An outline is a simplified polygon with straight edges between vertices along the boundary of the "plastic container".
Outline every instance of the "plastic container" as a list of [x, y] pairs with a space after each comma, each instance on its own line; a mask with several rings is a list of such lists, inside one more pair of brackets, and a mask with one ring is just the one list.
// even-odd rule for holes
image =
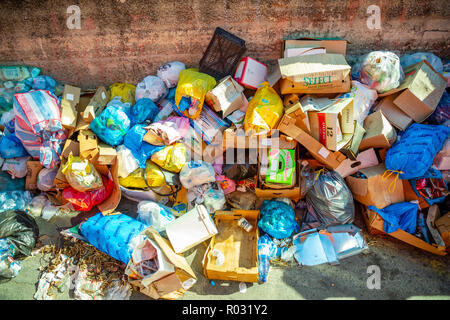
[[210, 75], [214, 77], [218, 80], [233, 73], [234, 69], [246, 51], [245, 42], [244, 40], [230, 33], [219, 27], [216, 27], [213, 37], [208, 46], [199, 64], [199, 71]]

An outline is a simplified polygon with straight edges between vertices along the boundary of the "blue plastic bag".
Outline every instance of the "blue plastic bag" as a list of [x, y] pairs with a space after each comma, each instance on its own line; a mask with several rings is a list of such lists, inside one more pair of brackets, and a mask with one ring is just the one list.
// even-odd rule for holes
[[52, 78], [52, 77], [44, 75], [39, 75], [39, 76], [25, 80], [25, 83], [34, 90], [47, 90], [53, 92], [51, 93], [55, 93], [56, 87], [57, 87], [59, 83]]
[[80, 232], [88, 241], [92, 245], [101, 251], [126, 264], [130, 261], [133, 249], [130, 245], [131, 240], [147, 227], [146, 225], [124, 214], [112, 215], [105, 216], [101, 213], [99, 213], [90, 218], [80, 226]]
[[443, 202], [447, 196], [443, 196], [438, 198], [432, 199], [426, 198], [419, 194], [417, 190], [416, 185], [417, 180], [425, 178], [428, 179], [440, 179], [442, 180], [444, 184], [446, 189], [448, 190], [448, 188], [447, 184], [443, 178], [442, 177], [442, 172], [432, 167], [430, 167], [428, 171], [424, 174], [426, 175], [417, 178], [411, 179], [409, 181], [413, 190], [414, 190], [415, 194], [420, 197], [425, 199], [425, 200], [430, 206], [434, 204]]
[[131, 126], [142, 123], [147, 120], [149, 120], [153, 122], [156, 116], [160, 110], [156, 104], [152, 100], [148, 98], [142, 98], [137, 101], [135, 105], [132, 106], [130, 110], [129, 117], [131, 122]]
[[441, 59], [432, 53], [430, 52], [416, 52], [418, 53], [408, 54], [402, 55], [400, 58], [400, 62], [403, 69], [406, 69], [407, 67], [423, 60], [427, 60], [428, 63], [434, 68], [436, 72], [442, 73], [443, 71], [443, 64]]
[[270, 260], [277, 255], [276, 254], [277, 248], [272, 239], [266, 234], [262, 235], [264, 236], [259, 237], [258, 242], [258, 260], [259, 264], [258, 265], [259, 277], [258, 281], [262, 283], [267, 282], [269, 270], [270, 270]]
[[30, 202], [31, 204], [32, 198], [31, 193], [28, 191], [19, 190], [15, 191], [8, 191], [0, 192], [0, 213], [10, 210], [26, 211], [25, 210]]
[[105, 110], [103, 110], [99, 117], [97, 117], [90, 123], [90, 127], [93, 132], [104, 142], [112, 146], [116, 146], [122, 144], [125, 136], [130, 127], [130, 121], [127, 114], [122, 110], [111, 105], [108, 105]]
[[260, 210], [261, 218], [258, 223], [259, 228], [260, 228], [274, 238], [279, 239], [290, 237], [294, 231], [298, 231], [299, 226], [295, 219], [295, 213], [293, 209], [287, 204], [283, 202], [277, 201], [265, 200]]
[[1, 137], [0, 138], [0, 156], [5, 159], [9, 159], [14, 158], [27, 156], [29, 155], [25, 148], [23, 146], [20, 140], [13, 134], [8, 134]]
[[369, 210], [372, 210], [379, 214], [384, 220], [384, 231], [387, 233], [391, 233], [396, 231], [400, 229], [414, 235], [415, 231], [416, 232], [418, 204], [409, 202], [403, 202], [401, 203], [396, 203], [384, 208], [385, 209], [379, 209], [373, 206], [368, 206]]
[[146, 168], [146, 163], [147, 159], [151, 157], [154, 153], [161, 150], [167, 146], [158, 146], [152, 145], [142, 140], [145, 134], [146, 134], [146, 130], [144, 129], [142, 124], [137, 124], [130, 129], [125, 136], [124, 140], [124, 144], [132, 153], [138, 163], [140, 168]]
[[385, 161], [386, 169], [398, 174], [399, 179], [413, 179], [424, 175], [431, 166], [436, 155], [442, 148], [444, 143], [450, 132], [450, 128], [442, 125], [427, 125], [415, 123], [406, 129], [406, 130], [391, 148], [387, 150]]

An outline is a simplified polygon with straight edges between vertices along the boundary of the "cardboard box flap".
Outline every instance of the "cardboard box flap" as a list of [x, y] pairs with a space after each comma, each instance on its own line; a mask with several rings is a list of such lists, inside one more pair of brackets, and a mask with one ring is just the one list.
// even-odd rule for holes
[[217, 222], [217, 218], [222, 219], [233, 219], [237, 220], [241, 218], [242, 217], [246, 218], [248, 220], [254, 220], [256, 221], [260, 212], [259, 210], [243, 210], [233, 209], [230, 211], [216, 211], [214, 217], [215, 215], [215, 219]]
[[330, 54], [322, 54], [299, 56], [279, 59], [278, 62], [280, 67], [280, 71], [283, 78], [287, 78], [293, 81], [301, 81], [304, 75], [313, 74], [318, 74], [325, 71], [342, 71], [342, 77], [346, 77], [350, 72], [351, 68], [346, 61], [343, 55], [339, 54]]
[[63, 95], [62, 99], [63, 99], [69, 102], [72, 107], [73, 107], [79, 103], [80, 96], [81, 92], [81, 89], [77, 87], [71, 86], [66, 84], [64, 87]]
[[326, 48], [327, 53], [334, 53], [339, 54], [346, 55], [347, 44], [351, 44], [349, 41], [341, 38], [324, 38], [304, 37], [300, 37], [294, 39], [284, 40], [282, 48], [283, 52], [285, 48], [290, 48], [311, 46], [316, 47], [318, 46]]
[[119, 183], [118, 174], [118, 161], [116, 161], [111, 167], [110, 176], [108, 177], [114, 181], [114, 187], [111, 194], [105, 201], [98, 205], [97, 206], [97, 207], [101, 212], [103, 215], [107, 215], [114, 214], [114, 212], [117, 207], [118, 206], [121, 199], [121, 191]]
[[162, 238], [159, 233], [151, 226], [143, 231], [149, 238], [156, 242], [163, 252], [168, 260], [176, 267], [184, 271], [189, 274], [192, 278], [197, 279], [194, 272], [184, 257], [175, 253], [173, 249], [168, 240]]

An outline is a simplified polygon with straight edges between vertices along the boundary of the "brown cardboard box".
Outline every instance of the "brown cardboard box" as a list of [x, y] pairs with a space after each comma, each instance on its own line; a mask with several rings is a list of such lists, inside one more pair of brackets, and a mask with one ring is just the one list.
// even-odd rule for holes
[[[114, 184], [114, 187], [110, 196], [102, 203], [96, 206], [103, 215], [112, 215], [119, 204], [121, 199], [121, 191], [119, 183], [118, 172], [118, 163], [116, 160], [115, 163], [111, 166], [110, 171], [108, 175], [108, 178], [113, 180]], [[102, 175], [104, 174], [99, 171]], [[99, 169], [96, 167], [97, 171]]]
[[348, 143], [343, 147], [339, 150], [350, 159], [352, 160], [356, 160], [360, 144], [365, 133], [366, 132], [364, 128], [355, 120], [354, 123], [354, 132], [352, 137]]
[[70, 130], [75, 128], [77, 124], [77, 120], [78, 114], [77, 106], [79, 102], [81, 90], [80, 88], [68, 85], [65, 85], [63, 95], [61, 102], [61, 120], [63, 127], [64, 127]]
[[114, 164], [117, 154], [116, 150], [112, 147], [104, 143], [100, 142], [98, 148], [99, 152], [98, 159], [98, 163], [101, 165], [110, 165]]
[[436, 155], [434, 159], [433, 164], [439, 170], [450, 170], [450, 140], [448, 137], [445, 142], [441, 151]]
[[162, 251], [165, 257], [170, 263], [174, 265], [175, 269], [174, 273], [156, 281], [151, 283], [146, 287], [142, 284], [140, 280], [129, 280], [130, 284], [137, 287], [141, 293], [149, 296], [154, 299], [163, 299], [174, 300], [180, 297], [196, 283], [197, 279], [192, 269], [183, 256], [175, 253], [168, 240], [161, 237], [153, 227], [150, 227], [141, 232], [157, 244]]
[[107, 104], [109, 100], [109, 92], [105, 87], [101, 86], [102, 87], [98, 87], [96, 92], [86, 107], [82, 114], [83, 119], [86, 123], [90, 123], [93, 119], [101, 113]]
[[325, 53], [327, 54], [305, 55], [279, 59], [278, 61], [282, 78], [280, 82], [280, 89], [282, 94], [295, 93], [340, 93], [349, 92], [351, 87], [350, 78], [350, 67], [346, 61], [344, 56], [340, 54], [335, 54]]
[[205, 102], [210, 106], [217, 112], [222, 111], [222, 118], [226, 117], [233, 112], [241, 108], [248, 103], [248, 102], [244, 94], [243, 95], [244, 88], [239, 84], [230, 76], [227, 76], [222, 79], [219, 82], [213, 89], [206, 94], [205, 98]]
[[62, 158], [61, 160], [62, 160], [56, 176], [54, 180], [54, 184], [57, 189], [63, 189], [70, 186], [65, 176], [62, 172], [62, 169], [65, 162]]
[[[432, 245], [418, 238], [411, 234], [400, 229], [396, 231], [388, 234], [388, 235], [421, 249], [430, 252], [434, 254], [443, 256], [447, 254], [445, 251], [445, 247]], [[363, 217], [365, 222], [368, 229], [371, 234], [386, 234], [384, 231], [384, 220], [374, 211], [368, 209], [367, 207], [360, 204], [356, 204], [357, 210], [361, 211]]]
[[420, 123], [433, 113], [441, 98], [446, 87], [447, 81], [440, 73], [436, 72], [430, 64], [425, 60], [424, 60], [410, 66], [404, 70], [405, 75], [405, 79], [399, 87], [382, 94], [379, 96], [387, 96], [395, 93], [399, 93], [393, 101], [393, 104], [409, 116], [413, 120]]
[[359, 146], [359, 151], [365, 150], [369, 148], [382, 148], [389, 149], [396, 140], [397, 134], [395, 130], [386, 118], [381, 110], [379, 110], [371, 114], [365, 119], [364, 124], [364, 128], [366, 132]]
[[394, 176], [391, 175], [384, 179], [383, 176], [386, 170], [384, 164], [379, 164], [379, 165], [359, 170], [368, 178], [366, 179], [362, 179], [350, 176], [345, 178], [347, 184], [352, 193], [355, 200], [365, 205], [369, 206], [371, 205], [381, 209], [392, 204], [405, 201], [402, 181], [398, 180], [396, 184], [395, 189], [389, 188], [391, 184], [395, 182]]
[[40, 161], [27, 161], [26, 165], [27, 167], [27, 172], [25, 184], [25, 189], [28, 190], [33, 190], [37, 189], [37, 177], [39, 173], [42, 169], [43, 167]]
[[80, 132], [78, 136], [78, 140], [80, 148], [80, 157], [83, 159], [91, 160], [96, 157], [99, 151], [98, 150], [98, 139], [96, 135], [90, 130], [80, 130]]
[[304, 48], [309, 47], [314, 48], [321, 47], [325, 48], [327, 53], [331, 53], [340, 54], [344, 56], [346, 55], [346, 49], [348, 41], [342, 39], [328, 40], [316, 38], [308, 37], [301, 37], [294, 40], [286, 40], [282, 41], [281, 50], [282, 58], [286, 49], [291, 48]]
[[[217, 227], [220, 232], [212, 238], [204, 256], [202, 263], [205, 277], [209, 279], [220, 280], [226, 280], [248, 282], [258, 282], [259, 271], [258, 270], [258, 246], [259, 230], [257, 225], [259, 213], [257, 210], [235, 210], [231, 211], [216, 211], [215, 216], [215, 222]], [[225, 257], [225, 263], [218, 265], [215, 257], [211, 254], [214, 249], [221, 251]], [[243, 217], [253, 226], [249, 233], [238, 225], [238, 220]]]
[[308, 117], [312, 136], [327, 148], [333, 151], [338, 151], [351, 142], [355, 129], [355, 122], [353, 118], [353, 108], [354, 98], [344, 98], [335, 100], [331, 105], [320, 111], [308, 111]]
[[283, 133], [295, 139], [307, 149], [315, 159], [319, 160], [322, 163], [329, 169], [334, 169], [338, 167], [342, 161], [344, 161], [346, 158], [343, 154], [337, 151], [335, 152], [329, 150], [325, 147], [318, 141], [311, 136], [296, 125], [296, 119], [289, 114], [285, 114], [279, 123], [278, 130]]
[[71, 152], [73, 156], [79, 156], [80, 152], [80, 147], [79, 143], [73, 140], [69, 139], [67, 139], [64, 146], [61, 156], [67, 160]]
[[283, 103], [286, 109], [288, 109], [293, 106], [298, 102], [299, 102], [299, 95], [297, 94], [287, 94], [289, 95], [285, 95], [283, 99]]
[[303, 110], [303, 107], [300, 102], [296, 102], [295, 104], [285, 110], [285, 114], [289, 115], [294, 118], [296, 119], [296, 121], [295, 125], [297, 126], [307, 133], [310, 134], [310, 126], [307, 113]]
[[399, 93], [393, 94], [383, 98], [374, 108], [375, 112], [381, 110], [391, 124], [397, 128], [401, 130], [405, 130], [412, 122], [413, 124], [413, 119], [408, 116], [408, 115], [395, 105], [393, 101], [395, 100]]
[[450, 212], [448, 212], [434, 222], [447, 248], [450, 248]]

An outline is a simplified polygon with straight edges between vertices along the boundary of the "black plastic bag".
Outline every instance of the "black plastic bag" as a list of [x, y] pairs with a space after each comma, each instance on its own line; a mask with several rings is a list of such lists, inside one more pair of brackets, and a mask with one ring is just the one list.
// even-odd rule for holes
[[21, 254], [26, 256], [30, 256], [33, 249], [39, 236], [39, 229], [34, 219], [34, 218], [22, 211], [6, 211], [0, 214], [0, 239], [5, 238], [9, 240], [16, 248], [16, 253], [14, 257], [15, 258]]

